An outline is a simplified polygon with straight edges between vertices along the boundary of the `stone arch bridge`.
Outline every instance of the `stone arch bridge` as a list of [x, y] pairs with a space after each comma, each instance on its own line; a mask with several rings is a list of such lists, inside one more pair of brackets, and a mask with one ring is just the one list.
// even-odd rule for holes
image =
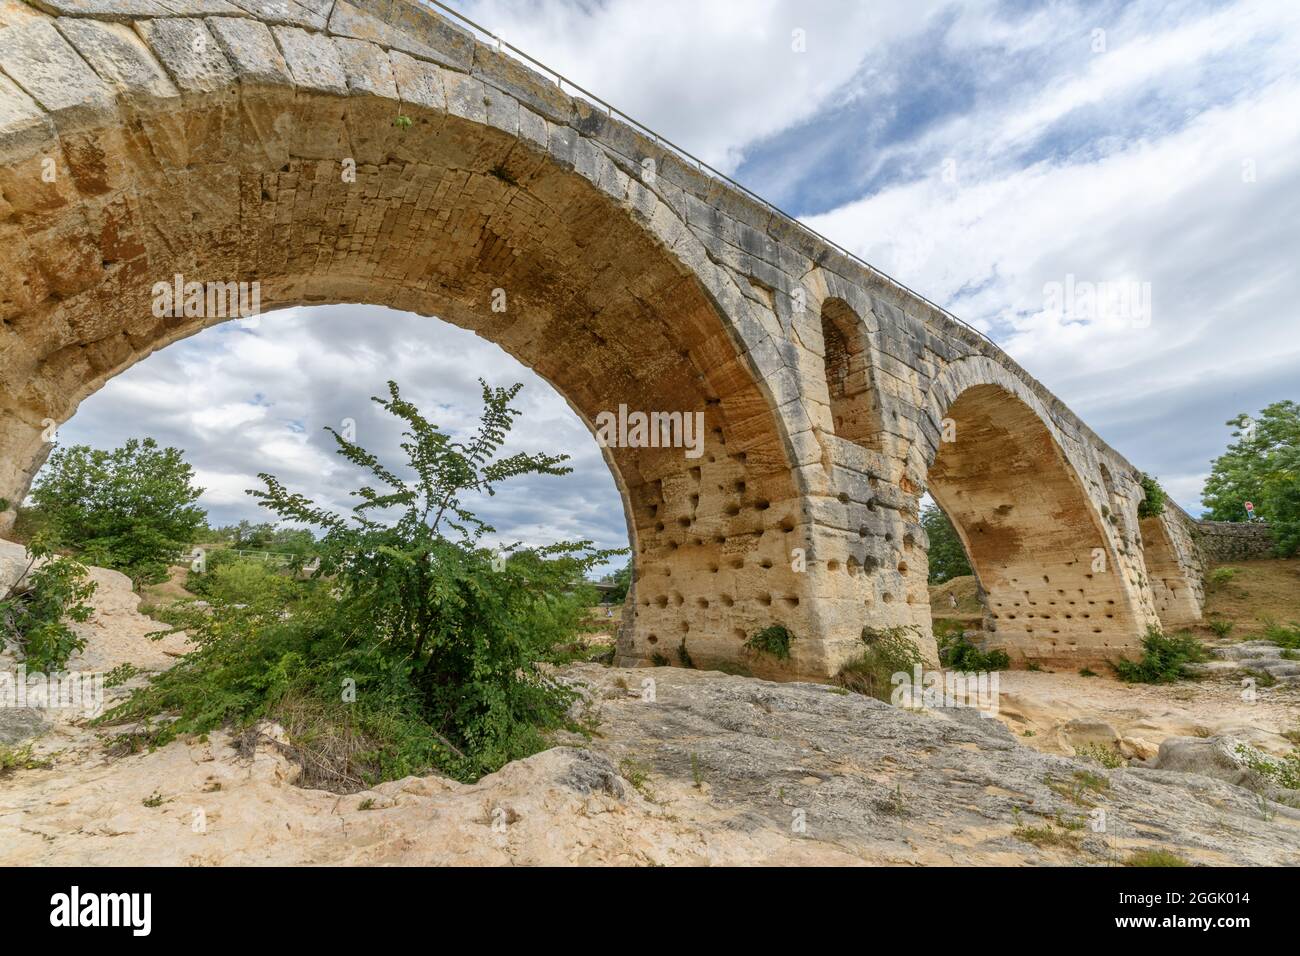
[[[160, 283], [250, 283], [265, 310], [312, 303], [370, 303], [442, 318], [489, 338], [552, 382], [588, 424], [619, 408], [700, 417], [704, 440], [697, 456], [658, 442], [604, 449], [622, 494], [637, 572], [619, 638], [620, 661], [676, 660], [682, 644], [697, 665], [738, 664], [761, 676], [825, 678], [862, 650], [863, 635], [904, 626], [934, 659], [920, 499], [928, 489], [960, 529], [989, 602], [988, 628], [1013, 657], [1072, 667], [1132, 651], [1148, 626], [1200, 617], [1200, 559], [1177, 509], [1140, 522], [1137, 471], [995, 345], [927, 302], [649, 136], [424, 6], [388, 0], [0, 0], [0, 496], [8, 523], [49, 449], [49, 425], [66, 421], [90, 392], [154, 351], [227, 317], [221, 308], [155, 309]], [[793, 634], [788, 661], [745, 649], [746, 638], [775, 623]]]

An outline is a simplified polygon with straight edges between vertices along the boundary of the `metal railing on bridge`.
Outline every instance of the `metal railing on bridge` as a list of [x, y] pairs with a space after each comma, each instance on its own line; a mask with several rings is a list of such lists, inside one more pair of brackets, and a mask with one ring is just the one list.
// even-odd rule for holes
[[[560, 89], [568, 88], [593, 104], [604, 109], [608, 115], [617, 117], [654, 141], [656, 145], [667, 150], [696, 167], [698, 171], [731, 186], [776, 216], [820, 241], [856, 263], [891, 286], [920, 300], [947, 318], [970, 330], [1001, 352], [1001, 348], [987, 334], [905, 284], [868, 263], [856, 254], [819, 232], [683, 148], [488, 29], [438, 0], [417, 0], [460, 23], [489, 40], [501, 52], [507, 51], [554, 79]], [[621, 153], [609, 144], [602, 144], [636, 165], [640, 160]]]

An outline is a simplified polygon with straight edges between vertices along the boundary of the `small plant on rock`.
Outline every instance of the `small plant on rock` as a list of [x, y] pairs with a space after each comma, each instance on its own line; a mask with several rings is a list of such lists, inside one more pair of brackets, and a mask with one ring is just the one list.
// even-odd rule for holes
[[861, 638], [866, 647], [862, 655], [842, 668], [836, 678], [839, 683], [850, 690], [887, 702], [891, 700], [893, 675], [897, 673], [911, 673], [916, 666], [923, 664], [923, 659], [908, 627], [874, 629], [864, 626]]
[[745, 642], [744, 647], [756, 653], [767, 654], [779, 660], [788, 660], [790, 656], [790, 646], [795, 636], [784, 626], [779, 624], [770, 626], [756, 633]]
[[1190, 865], [1186, 860], [1169, 851], [1161, 849], [1136, 850], [1124, 862], [1123, 866], [1134, 867], [1159, 867], [1163, 868], [1178, 867], [1185, 867]]
[[1138, 518], [1149, 518], [1158, 516], [1163, 513], [1167, 497], [1166, 493], [1155, 478], [1143, 472], [1141, 476], [1141, 484], [1144, 494], [1143, 500], [1138, 504]]
[[1084, 759], [1091, 760], [1109, 769], [1119, 768], [1125, 764], [1125, 759], [1117, 750], [1095, 743], [1076, 749], [1076, 756]]
[[1208, 627], [1218, 638], [1226, 638], [1232, 631], [1234, 627], [1234, 622], [1219, 619], [1209, 621]]

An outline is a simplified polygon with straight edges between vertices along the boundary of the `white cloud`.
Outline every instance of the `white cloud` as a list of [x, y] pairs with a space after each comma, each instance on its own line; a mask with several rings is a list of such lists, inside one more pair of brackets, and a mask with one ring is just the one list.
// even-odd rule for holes
[[[796, 4], [779, 0], [613, 0], [593, 4], [537, 3], [524, 0], [478, 0], [453, 4], [479, 23], [639, 121], [726, 172], [736, 168], [747, 144], [805, 121], [840, 94], [864, 62], [890, 44], [922, 30], [942, 4], [929, 0], [847, 3], [842, 0], [805, 0]], [[805, 52], [794, 52], [796, 30], [804, 32]]]

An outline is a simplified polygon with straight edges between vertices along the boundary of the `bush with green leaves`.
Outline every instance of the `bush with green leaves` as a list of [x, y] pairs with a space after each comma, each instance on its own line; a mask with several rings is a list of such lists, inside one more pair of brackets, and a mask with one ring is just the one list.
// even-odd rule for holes
[[86, 622], [94, 611], [87, 602], [96, 589], [96, 583], [88, 580], [86, 568], [70, 558], [55, 555], [44, 543], [34, 542], [28, 548], [29, 562], [24, 574], [11, 586], [0, 601], [0, 642], [16, 650], [29, 670], [50, 673], [64, 670], [71, 655], [85, 647], [85, 638], [77, 635], [68, 622]]
[[478, 431], [462, 442], [425, 419], [390, 381], [388, 397], [373, 400], [405, 424], [401, 473], [331, 429], [339, 454], [375, 480], [353, 493], [360, 500], [348, 518], [321, 507], [263, 473], [264, 490], [250, 492], [281, 519], [319, 529], [319, 568], [308, 583], [274, 575], [266, 588], [237, 603], [220, 593], [207, 609], [192, 608], [183, 625], [197, 649], [102, 718], [103, 723], [145, 721], [143, 732], [153, 744], [230, 724], [242, 728], [263, 717], [281, 720], [314, 779], [345, 790], [434, 768], [468, 781], [545, 747], [549, 732], [576, 726], [568, 712], [577, 692], [556, 678], [553, 667], [583, 653], [579, 636], [589, 630], [587, 571], [621, 552], [596, 550], [586, 541], [490, 550], [481, 540], [495, 531], [468, 510], [467, 496], [494, 494], [498, 484], [523, 475], [566, 475], [565, 456], [499, 452], [519, 412], [510, 405], [520, 387], [482, 389], [484, 407]]
[[1138, 516], [1142, 519], [1156, 517], [1164, 512], [1167, 494], [1156, 479], [1146, 473], [1142, 473], [1140, 479], [1141, 484], [1144, 494], [1143, 500], [1138, 504]]
[[240, 556], [233, 551], [218, 549], [206, 554], [206, 568], [202, 572], [191, 570], [186, 578], [186, 589], [205, 599], [221, 598], [231, 603], [250, 599], [254, 594], [272, 586], [271, 579], [284, 576], [277, 573], [277, 568], [260, 559]]
[[315, 537], [309, 529], [282, 526], [272, 522], [258, 523], [242, 520], [236, 524], [210, 530], [204, 540], [227, 543], [234, 549], [269, 552], [306, 557], [314, 554], [316, 542]]
[[1288, 625], [1282, 624], [1272, 620], [1264, 621], [1263, 638], [1272, 642], [1286, 649], [1300, 649], [1300, 622], [1292, 622]]
[[1210, 653], [1190, 632], [1182, 632], [1169, 636], [1163, 634], [1158, 627], [1151, 626], [1142, 641], [1143, 655], [1138, 661], [1121, 659], [1111, 664], [1120, 680], [1131, 683], [1171, 683], [1188, 676], [1184, 665], [1210, 660]]
[[940, 661], [944, 667], [958, 671], [972, 673], [999, 671], [1010, 668], [1010, 659], [1006, 652], [1000, 649], [985, 651], [979, 649], [960, 634], [954, 635], [949, 634], [939, 640]]
[[783, 625], [772, 625], [755, 633], [744, 643], [744, 647], [753, 652], [770, 656], [780, 660], [788, 660], [790, 656], [790, 645], [795, 636]]
[[864, 627], [860, 636], [866, 648], [859, 657], [842, 667], [836, 677], [838, 683], [849, 690], [887, 702], [891, 700], [893, 687], [892, 678], [894, 674], [902, 672], [910, 674], [916, 666], [924, 663], [920, 650], [912, 636], [913, 628], [900, 626], [880, 629]]
[[1228, 637], [1234, 628], [1234, 622], [1221, 619], [1208, 620], [1208, 627], [1217, 637], [1224, 638]]
[[1235, 749], [1235, 753], [1249, 769], [1257, 773], [1278, 786], [1290, 790], [1300, 790], [1300, 750], [1293, 750], [1283, 757], [1274, 757], [1246, 744], [1238, 744]]
[[168, 566], [195, 541], [206, 515], [194, 502], [203, 490], [192, 485], [193, 471], [176, 448], [161, 448], [153, 438], [132, 439], [111, 452], [80, 445], [57, 449], [40, 472], [31, 494], [41, 530], [57, 548], [71, 550], [86, 563], [116, 569], [128, 575], [136, 587], [165, 580]]

